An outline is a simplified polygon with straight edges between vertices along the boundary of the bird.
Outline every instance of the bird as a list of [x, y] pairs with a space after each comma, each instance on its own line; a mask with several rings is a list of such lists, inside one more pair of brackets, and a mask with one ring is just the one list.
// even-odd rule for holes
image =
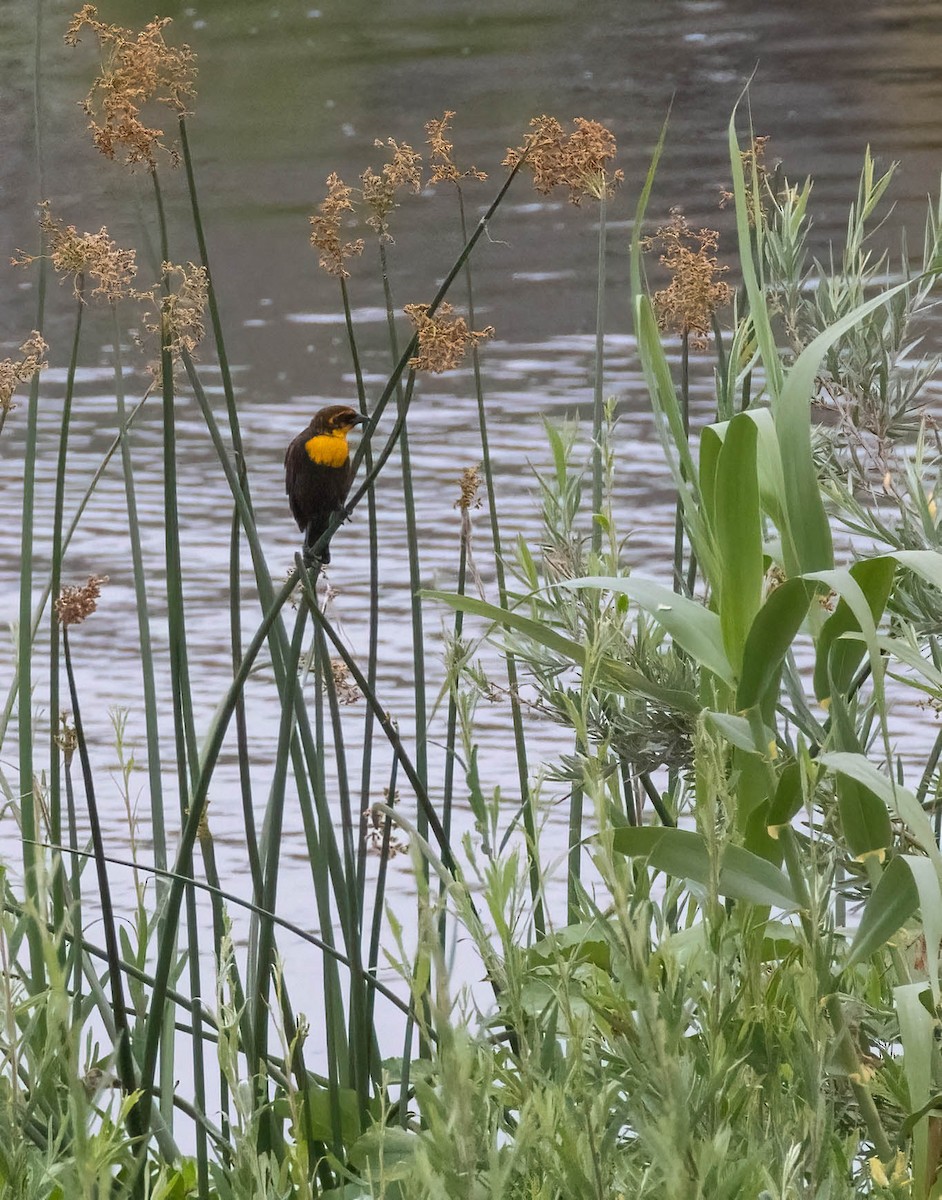
[[[305, 429], [290, 442], [285, 453], [285, 485], [291, 512], [304, 536], [304, 556], [310, 557], [316, 543], [326, 531], [334, 514], [342, 511], [353, 477], [347, 436], [356, 425], [365, 423], [369, 418], [346, 405], [336, 404], [320, 409]], [[330, 561], [329, 544], [324, 544], [318, 553], [321, 563], [326, 566]]]

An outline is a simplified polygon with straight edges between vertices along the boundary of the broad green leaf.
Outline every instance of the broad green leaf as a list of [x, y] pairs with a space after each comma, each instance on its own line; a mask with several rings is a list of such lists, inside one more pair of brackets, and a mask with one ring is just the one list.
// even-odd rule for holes
[[830, 752], [820, 755], [817, 761], [827, 769], [846, 775], [858, 781], [881, 798], [891, 814], [902, 820], [918, 845], [924, 850], [938, 870], [942, 871], [942, 860], [929, 819], [916, 797], [909, 789], [892, 781], [878, 770], [864, 755], [844, 752]]
[[716, 475], [719, 458], [726, 429], [716, 425], [704, 427], [700, 437], [699, 456], [699, 470], [700, 492], [702, 499], [702, 506], [709, 524], [715, 535], [715, 511]]
[[350, 1159], [363, 1175], [369, 1174], [374, 1179], [382, 1179], [389, 1182], [406, 1178], [411, 1172], [418, 1138], [415, 1134], [394, 1124], [378, 1125], [364, 1133], [350, 1149]]
[[[617, 830], [613, 836], [613, 848], [629, 857], [644, 857], [650, 865], [672, 876], [689, 879], [704, 886], [710, 885], [712, 874], [709, 850], [703, 837], [696, 832], [672, 828], [636, 827]], [[724, 848], [719, 871], [718, 890], [721, 895], [765, 906], [793, 909], [798, 906], [788, 877], [766, 860], [737, 846], [729, 845]]]
[[771, 592], [753, 620], [744, 648], [742, 668], [736, 703], [738, 709], [745, 709], [761, 703], [769, 686], [777, 677], [783, 661], [806, 615], [815, 589], [812, 584], [799, 577], [787, 581]]
[[527, 952], [527, 960], [534, 965], [543, 965], [561, 958], [573, 962], [589, 961], [604, 970], [609, 970], [611, 962], [611, 950], [610, 943], [599, 921], [576, 923], [566, 926], [539, 940]]
[[932, 991], [934, 1005], [938, 1007], [940, 999], [940, 981], [939, 977], [940, 947], [942, 940], [942, 888], [939, 874], [930, 861], [924, 857], [907, 854], [903, 857], [911, 873], [919, 898], [919, 905], [925, 945], [926, 970]]
[[[861, 632], [860, 624], [847, 600], [842, 596], [835, 610], [824, 623], [817, 641], [814, 675], [814, 691], [817, 699], [822, 700], [831, 694], [829, 682], [829, 670], [834, 684], [842, 693], [846, 693], [866, 651], [865, 643], [841, 637], [848, 632]], [[894, 560], [887, 556], [857, 562], [849, 569], [849, 573], [865, 596], [874, 626], [881, 618], [889, 596], [895, 572]]]
[[767, 817], [768, 828], [772, 831], [790, 823], [796, 814], [800, 811], [804, 799], [802, 790], [800, 765], [796, 760], [786, 764], [779, 776], [775, 793], [771, 801]]
[[896, 551], [888, 555], [901, 565], [912, 571], [929, 583], [942, 590], [942, 554], [934, 550]]
[[[881, 798], [860, 782], [843, 774], [838, 774], [836, 781], [839, 814], [844, 838], [851, 855], [859, 859], [872, 852], [884, 850], [892, 844], [892, 829], [887, 807]], [[833, 747], [836, 751], [862, 754], [854, 723], [841, 690], [832, 687], [832, 699], [830, 708]]]
[[762, 533], [756, 460], [757, 428], [746, 414], [738, 414], [729, 424], [716, 467], [714, 527], [720, 573], [714, 584], [726, 652], [736, 675], [740, 673], [745, 642], [754, 618], [760, 606], [763, 575]]
[[675, 642], [698, 662], [731, 686], [735, 685], [733, 670], [724, 652], [722, 632], [718, 616], [697, 602], [677, 594], [661, 584], [633, 575], [629, 577], [587, 577], [563, 582], [558, 585], [574, 588], [598, 588], [627, 596], [648, 612], [670, 635]]
[[768, 759], [770, 743], [774, 743], [774, 738], [768, 730], [763, 738], [757, 738], [753, 723], [743, 716], [713, 711], [709, 711], [704, 714], [706, 722], [711, 726], [727, 741], [733, 746], [750, 754], [756, 754]]
[[901, 856], [892, 858], [882, 873], [866, 904], [851, 946], [846, 968], [852, 967], [879, 951], [886, 943], [906, 922], [918, 907], [918, 894], [910, 869]]
[[[903, 1070], [912, 1109], [918, 1111], [926, 1106], [930, 1098], [935, 1055], [926, 1051], [928, 1047], [933, 1046], [938, 1021], [927, 1009], [924, 999], [928, 990], [922, 982], [898, 986], [893, 989], [903, 1051]], [[932, 1180], [928, 1179], [926, 1165], [930, 1157], [928, 1150], [928, 1121], [922, 1118], [913, 1130], [912, 1161], [914, 1165], [913, 1195], [927, 1197]]]

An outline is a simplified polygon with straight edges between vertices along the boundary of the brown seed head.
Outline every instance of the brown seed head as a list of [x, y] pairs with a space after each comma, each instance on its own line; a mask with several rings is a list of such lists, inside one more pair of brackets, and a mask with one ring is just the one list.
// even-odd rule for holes
[[35, 372], [47, 367], [44, 356], [48, 348], [45, 342], [37, 331], [33, 331], [30, 336], [20, 347], [21, 358], [17, 359], [8, 358], [0, 361], [0, 419], [15, 408], [12, 398], [17, 387], [21, 384], [29, 382]]
[[361, 693], [351, 676], [347, 666], [342, 658], [330, 658], [330, 666], [334, 689], [338, 704], [347, 705], [357, 702], [361, 697]]
[[670, 223], [658, 228], [652, 237], [644, 239], [642, 244], [646, 249], [661, 248], [660, 262], [671, 273], [671, 282], [667, 288], [655, 293], [653, 301], [660, 329], [677, 332], [683, 336], [692, 335], [692, 347], [704, 350], [712, 324], [714, 310], [730, 302], [732, 293], [730, 286], [718, 277], [729, 269], [719, 264], [713, 252], [717, 249], [718, 233], [710, 229], [690, 230], [684, 217], [679, 211], [673, 209]]
[[425, 126], [429, 148], [429, 161], [433, 171], [428, 182], [433, 185], [442, 182], [450, 182], [458, 186], [462, 178], [483, 181], [487, 179], [487, 175], [473, 166], [462, 172], [458, 170], [453, 157], [454, 145], [445, 135], [451, 130], [451, 120], [456, 114], [452, 111], [445, 111], [441, 120], [430, 120]]
[[[760, 211], [766, 211], [772, 198], [770, 182], [771, 174], [765, 162], [766, 149], [770, 139], [768, 135], [753, 136], [748, 148], [739, 152], [742, 166], [747, 197], [758, 198]], [[721, 209], [734, 200], [734, 192], [723, 189], [720, 194]], [[755, 224], [755, 214], [754, 201], [747, 205], [749, 225]]]
[[[165, 341], [174, 363], [178, 362], [184, 351], [192, 355], [204, 335], [205, 329], [204, 319], [208, 293], [208, 278], [205, 268], [192, 263], [181, 265], [166, 262], [162, 264], [163, 283], [157, 284], [148, 292], [139, 294], [141, 299], [149, 302], [152, 307], [143, 314], [142, 323], [147, 332]], [[156, 379], [160, 377], [160, 359], [150, 367]]]
[[89, 576], [87, 583], [83, 586], [63, 586], [55, 605], [60, 624], [66, 627], [80, 624], [96, 610], [102, 586], [108, 582], [108, 576]]
[[389, 146], [393, 152], [391, 159], [384, 164], [378, 175], [369, 167], [361, 176], [363, 202], [372, 211], [365, 221], [382, 239], [391, 240], [388, 229], [387, 216], [397, 205], [396, 195], [401, 190], [408, 190], [416, 194], [421, 188], [421, 156], [407, 143], [400, 144], [391, 138], [385, 143], [378, 139], [373, 143], [377, 147]]
[[479, 467], [475, 465], [464, 469], [459, 479], [460, 494], [455, 506], [465, 513], [472, 508], [479, 508], [482, 502], [479, 496], [479, 492], [481, 480]]
[[404, 309], [418, 332], [419, 354], [409, 360], [410, 369], [441, 373], [458, 366], [468, 349], [494, 335], [494, 328], [490, 326], [479, 332], [470, 331], [464, 318], [452, 316], [454, 309], [446, 302], [442, 302], [434, 316], [429, 316], [429, 304], [407, 304]]
[[336, 173], [331, 173], [327, 179], [328, 195], [318, 207], [317, 213], [309, 219], [312, 229], [310, 240], [312, 246], [320, 251], [319, 265], [330, 275], [345, 279], [349, 274], [344, 265], [345, 260], [361, 254], [365, 243], [361, 239], [345, 243], [341, 239], [340, 232], [344, 214], [353, 211], [352, 189], [343, 183]]
[[71, 20], [65, 36], [67, 44], [75, 46], [85, 25], [97, 36], [103, 57], [102, 72], [94, 81], [83, 103], [95, 144], [102, 153], [113, 160], [120, 150], [129, 166], [143, 163], [152, 168], [156, 166], [156, 150], [167, 149], [173, 161], [177, 160], [176, 151], [162, 142], [164, 130], [146, 125], [141, 118], [143, 107], [155, 103], [169, 106], [177, 117], [186, 115], [188, 103], [194, 98], [195, 57], [188, 46], [170, 47], [164, 40], [163, 32], [171, 18], [154, 19], [138, 33], [99, 20], [96, 5], [86, 4]]
[[568, 187], [570, 203], [579, 204], [586, 194], [597, 199], [609, 198], [624, 179], [623, 171], [608, 172], [607, 165], [616, 155], [616, 142], [613, 134], [599, 122], [580, 118], [574, 120], [575, 131], [567, 135], [558, 120], [545, 114], [530, 121], [531, 131], [521, 148], [508, 150], [503, 165], [513, 168], [526, 156], [523, 166], [532, 173], [536, 190], [542, 194], [548, 194], [557, 186]]
[[[51, 215], [49, 201], [43, 201], [40, 206], [40, 226], [48, 238], [49, 257], [55, 271], [64, 279], [71, 278], [75, 297], [84, 298], [84, 287], [88, 280], [96, 282], [90, 295], [103, 297], [112, 303], [135, 295], [131, 285], [137, 270], [135, 250], [121, 249], [110, 239], [104, 226], [96, 233], [78, 234], [75, 225], [65, 225]], [[19, 250], [12, 261], [13, 265], [28, 267], [36, 258]]]

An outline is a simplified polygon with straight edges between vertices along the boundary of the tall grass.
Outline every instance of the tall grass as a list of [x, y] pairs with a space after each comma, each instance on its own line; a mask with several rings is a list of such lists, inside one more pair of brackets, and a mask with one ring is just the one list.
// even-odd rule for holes
[[[942, 674], [936, 612], [942, 573], [933, 453], [919, 405], [931, 364], [911, 364], [913, 330], [929, 304], [940, 247], [940, 208], [930, 210], [922, 263], [893, 266], [869, 250], [869, 234], [889, 183], [866, 157], [845, 243], [828, 269], [807, 257], [808, 188], [794, 189], [728, 130], [741, 288], [729, 312], [688, 309], [679, 328], [681, 372], [674, 378], [665, 294], [647, 286], [643, 236], [666, 130], [638, 202], [629, 256], [636, 345], [677, 501], [679, 541], [659, 580], [634, 573], [613, 502], [621, 430], [604, 391], [607, 210], [618, 199], [606, 171], [614, 145], [585, 120], [570, 135], [543, 117], [472, 232], [456, 167], [460, 251], [423, 315], [455, 355], [472, 351], [496, 604], [471, 594], [473, 480], [466, 480], [454, 592], [423, 593], [407, 434], [431, 348], [396, 325], [392, 267], [380, 232], [380, 275], [389, 307], [390, 373], [374, 401], [361, 373], [344, 199], [333, 183], [314, 240], [336, 274], [365, 429], [349, 506], [370, 505], [370, 630], [366, 661], [351, 651], [324, 602], [319, 568], [298, 557], [286, 581], [274, 581], [259, 533], [198, 191], [198, 152], [176, 107], [183, 182], [150, 145], [155, 223], [165, 262], [155, 289], [159, 401], [128, 406], [121, 348], [137, 299], [111, 295], [117, 420], [111, 450], [77, 504], [64, 486], [92, 265], [80, 269], [53, 505], [52, 566], [38, 611], [32, 606], [38, 557], [36, 441], [49, 420], [40, 373], [31, 379], [23, 457], [23, 566], [17, 662], [0, 731], [1, 745], [16, 707], [19, 777], [6, 799], [20, 819], [22, 875], [6, 862], [0, 938], [0, 1181], [9, 1196], [786, 1197], [937, 1194], [942, 859], [932, 821], [940, 743], [908, 783], [889, 695], [896, 687], [940, 701]], [[600, 203], [595, 384], [588, 441], [575, 426], [546, 428], [553, 467], [538, 480], [540, 544], [510, 544], [490, 454], [486, 373], [480, 367], [471, 256], [510, 187], [531, 172], [538, 186], [584, 187]], [[129, 861], [106, 844], [76, 659], [98, 585], [63, 593], [71, 535], [111, 458], [123, 471], [145, 726], [152, 861], [130, 864], [155, 879], [129, 925], [115, 917], [110, 878]], [[233, 675], [202, 728], [192, 697], [175, 403], [190, 396], [231, 496], [228, 599], [218, 602]], [[397, 451], [403, 468], [417, 731], [405, 740], [381, 690], [375, 485]], [[133, 435], [147, 421], [161, 436], [173, 739], [158, 738], [156, 629], [137, 514], [141, 482]], [[487, 636], [503, 649], [517, 776], [486, 796], [474, 706], [495, 688], [476, 652]], [[209, 801], [224, 746], [236, 754], [251, 900], [234, 897], [219, 880]], [[427, 632], [447, 605], [454, 613], [447, 663], [446, 753], [439, 784], [426, 751]], [[298, 802], [307, 854], [312, 932], [282, 916], [285, 808]], [[264, 662], [279, 720], [274, 760], [259, 761], [248, 732], [246, 681]], [[414, 945], [385, 908], [386, 857], [408, 846], [418, 891]], [[531, 712], [564, 728], [568, 751], [534, 778], [525, 735]], [[138, 38], [85, 15], [106, 56], [144, 44], [184, 72], [154, 25]], [[183, 189], [201, 262], [180, 270], [171, 256], [188, 231], [167, 225], [163, 194]], [[204, 299], [226, 405], [220, 423], [195, 356]], [[68, 695], [72, 724], [36, 729], [32, 688], [40, 677]], [[540, 832], [552, 784], [562, 789], [570, 843], [555, 867]], [[687, 390], [714, 354], [715, 420], [691, 429]], [[448, 926], [489, 983], [473, 995], [451, 988]], [[385, 738], [393, 764], [383, 803], [378, 803], [373, 738]], [[465, 284], [467, 326], [438, 313], [459, 276]], [[316, 980], [294, 968], [288, 937], [321, 955]], [[457, 845], [451, 805], [466, 794], [476, 828]], [[353, 681], [368, 715], [350, 717], [338, 692]], [[254, 581], [254, 606], [240, 599], [244, 548]], [[231, 920], [250, 913], [247, 951], [238, 946]], [[701, 247], [689, 257], [702, 279], [717, 267]], [[395, 989], [378, 978], [383, 954], [399, 966]], [[265, 768], [270, 782], [260, 821], [254, 782]], [[372, 890], [365, 864], [368, 843], [382, 854]], [[840, 409], [834, 425], [816, 423], [812, 404]], [[379, 1000], [405, 1021], [390, 1039]], [[353, 722], [365, 733], [362, 760], [351, 756]], [[596, 173], [584, 174], [586, 145], [597, 147]]]

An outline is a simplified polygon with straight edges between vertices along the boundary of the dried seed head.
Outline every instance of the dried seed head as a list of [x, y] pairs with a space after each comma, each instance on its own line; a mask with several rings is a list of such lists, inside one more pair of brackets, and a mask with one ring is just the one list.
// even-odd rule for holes
[[330, 658], [330, 665], [334, 688], [338, 703], [342, 705], [347, 705], [357, 702], [361, 697], [361, 693], [351, 677], [347, 666], [342, 658]]
[[652, 237], [643, 240], [644, 249], [661, 248], [660, 262], [671, 273], [671, 282], [667, 288], [655, 293], [653, 302], [661, 329], [692, 337], [691, 344], [695, 349], [705, 349], [714, 311], [730, 301], [732, 293], [730, 286], [720, 278], [729, 268], [719, 264], [713, 252], [717, 249], [718, 233], [710, 229], [691, 230], [682, 214], [673, 209], [670, 223], [657, 229]]
[[[98, 233], [85, 233], [80, 235], [74, 225], [65, 225], [51, 215], [49, 201], [40, 203], [40, 226], [48, 239], [49, 257], [54, 269], [64, 279], [71, 279], [75, 296], [82, 299], [86, 282], [90, 280], [96, 283], [90, 295], [103, 297], [113, 303], [123, 298], [134, 296], [132, 283], [137, 271], [136, 254], [133, 249], [121, 249], [108, 237], [107, 228], [103, 226]], [[19, 250], [12, 261], [16, 266], [29, 266], [36, 258]]]
[[464, 469], [459, 479], [460, 495], [454, 506], [466, 513], [469, 509], [480, 507], [482, 502], [478, 494], [481, 482], [479, 466], [475, 465]]
[[343, 183], [335, 172], [327, 177], [327, 196], [318, 207], [317, 213], [310, 218], [312, 230], [310, 241], [312, 246], [320, 251], [319, 265], [330, 275], [345, 279], [349, 274], [344, 265], [346, 259], [359, 255], [365, 246], [362, 239], [343, 243], [340, 234], [344, 213], [353, 212], [352, 189]]
[[391, 159], [384, 164], [378, 175], [369, 167], [361, 176], [363, 202], [372, 211], [365, 221], [382, 239], [391, 240], [388, 230], [387, 216], [397, 205], [396, 195], [401, 189], [417, 193], [421, 187], [421, 156], [407, 143], [400, 144], [390, 137], [385, 143], [378, 139], [373, 143], [377, 147], [388, 146], [393, 152]]
[[0, 361], [0, 419], [15, 408], [12, 398], [18, 385], [31, 381], [35, 372], [47, 367], [44, 356], [48, 348], [45, 342], [37, 331], [33, 331], [30, 336], [20, 347], [21, 358], [17, 359], [7, 358]]
[[99, 20], [96, 5], [86, 4], [71, 20], [65, 36], [67, 45], [76, 46], [83, 27], [88, 26], [97, 37], [103, 56], [103, 67], [83, 102], [96, 147], [112, 160], [120, 150], [129, 166], [143, 163], [152, 168], [156, 166], [156, 150], [167, 149], [173, 161], [177, 160], [176, 151], [162, 142], [164, 130], [145, 125], [141, 118], [142, 109], [149, 104], [164, 104], [173, 109], [175, 116], [185, 116], [189, 102], [194, 98], [195, 57], [188, 46], [170, 47], [164, 40], [163, 32], [171, 18], [154, 19], [138, 33]]
[[[747, 149], [740, 151], [740, 156], [747, 195], [752, 201], [747, 206], [747, 215], [750, 226], [755, 223], [755, 201], [757, 200], [761, 212], [765, 213], [772, 199], [770, 181], [771, 173], [766, 165], [765, 158], [769, 135], [753, 136]], [[720, 194], [720, 208], [734, 201], [734, 192], [723, 189]]]
[[56, 742], [63, 754], [66, 766], [70, 765], [78, 744], [78, 740], [76, 728], [70, 721], [68, 712], [63, 710], [60, 714], [60, 723], [59, 732], [56, 736]]
[[[165, 342], [174, 362], [179, 360], [184, 350], [191, 355], [205, 334], [204, 319], [208, 293], [208, 276], [205, 268], [189, 262], [185, 266], [166, 262], [162, 264], [163, 283], [155, 285], [150, 292], [140, 294], [140, 298], [149, 301], [153, 308], [143, 314], [143, 325], [148, 332], [161, 338], [161, 345]], [[151, 367], [155, 377], [160, 377], [159, 361]]]
[[63, 586], [55, 603], [57, 614], [61, 625], [66, 627], [80, 624], [96, 610], [102, 586], [108, 582], [108, 576], [89, 576], [87, 583], [83, 586]]
[[470, 331], [464, 318], [452, 316], [454, 309], [446, 302], [442, 302], [434, 316], [429, 316], [429, 304], [407, 304], [404, 309], [418, 332], [419, 354], [409, 360], [409, 366], [415, 370], [424, 370], [433, 373], [442, 373], [457, 366], [468, 350], [494, 334], [495, 330], [491, 325], [479, 332]]
[[624, 175], [620, 169], [609, 173], [607, 166], [617, 153], [614, 134], [599, 122], [580, 118], [574, 120], [575, 131], [567, 135], [559, 121], [545, 114], [530, 121], [531, 131], [521, 148], [509, 150], [502, 164], [513, 169], [525, 156], [524, 167], [532, 172], [536, 191], [548, 195], [557, 185], [569, 188], [569, 201], [577, 205], [586, 194], [597, 199], [608, 198], [623, 181]]
[[451, 120], [456, 114], [452, 111], [445, 111], [441, 119], [429, 121], [425, 126], [429, 148], [429, 161], [433, 171], [428, 182], [433, 185], [442, 182], [451, 182], [458, 185], [461, 179], [486, 180], [488, 175], [473, 166], [462, 172], [458, 170], [453, 157], [454, 145], [445, 135], [451, 130]]

